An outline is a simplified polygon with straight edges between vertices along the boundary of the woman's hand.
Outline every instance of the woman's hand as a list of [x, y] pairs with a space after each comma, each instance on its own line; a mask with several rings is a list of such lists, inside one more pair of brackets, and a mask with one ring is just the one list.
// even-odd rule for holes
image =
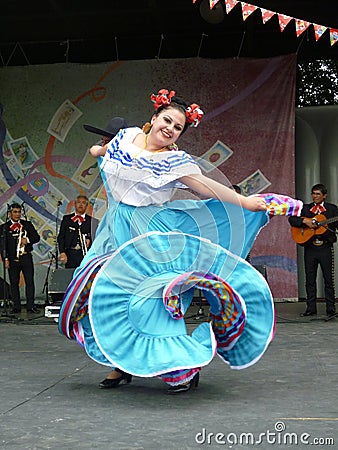
[[65, 252], [61, 252], [59, 256], [60, 261], [64, 264], [66, 264], [68, 259], [66, 254]]
[[253, 196], [254, 197], [242, 197], [241, 200], [241, 205], [245, 208], [251, 211], [255, 212], [262, 211], [266, 211], [267, 207], [265, 199], [261, 197], [257, 197]]
[[90, 153], [93, 157], [104, 156], [106, 152], [107, 148], [107, 145], [102, 146], [98, 145], [93, 145], [90, 149], [89, 151]]

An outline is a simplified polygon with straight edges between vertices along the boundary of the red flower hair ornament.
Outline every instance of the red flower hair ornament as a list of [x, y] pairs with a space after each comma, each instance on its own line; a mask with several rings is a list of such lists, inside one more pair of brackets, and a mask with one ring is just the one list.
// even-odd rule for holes
[[[198, 126], [204, 114], [204, 113], [200, 108], [198, 104], [194, 103], [186, 108], [185, 112], [186, 116], [186, 120], [189, 126], [196, 127]], [[160, 106], [170, 105], [172, 97], [176, 95], [176, 91], [169, 91], [165, 89], [160, 89], [157, 95], [153, 93], [150, 98], [154, 103], [154, 107], [156, 111]]]

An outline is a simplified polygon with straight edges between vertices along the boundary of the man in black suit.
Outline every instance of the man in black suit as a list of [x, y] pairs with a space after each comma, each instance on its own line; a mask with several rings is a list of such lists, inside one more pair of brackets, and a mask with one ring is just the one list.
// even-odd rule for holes
[[[304, 244], [304, 257], [306, 282], [307, 304], [306, 310], [301, 316], [312, 316], [317, 314], [317, 307], [316, 303], [317, 297], [317, 286], [316, 284], [318, 265], [321, 267], [324, 280], [324, 289], [326, 304], [326, 312], [328, 317], [335, 316], [336, 312], [335, 301], [334, 278], [334, 253], [333, 244], [338, 240], [335, 231], [338, 227], [338, 220], [324, 226], [328, 228], [322, 233], [315, 233], [309, 241]], [[316, 231], [318, 224], [315, 218], [318, 214], [324, 215], [327, 219], [338, 218], [338, 207], [334, 204], [326, 202], [327, 192], [327, 188], [322, 184], [317, 184], [312, 187], [311, 193], [313, 202], [303, 205], [302, 213], [302, 217], [289, 217], [289, 223], [294, 227], [305, 228], [309, 228]], [[321, 227], [318, 231], [322, 231]]]
[[98, 223], [97, 219], [86, 214], [86, 212], [89, 202], [88, 198], [84, 195], [80, 195], [76, 198], [75, 205], [75, 212], [72, 214], [64, 215], [62, 219], [57, 239], [58, 244], [60, 261], [64, 264], [66, 269], [75, 268], [79, 266], [84, 256], [94, 240]]
[[39, 311], [35, 304], [34, 264], [32, 256], [33, 244], [39, 242], [40, 237], [33, 225], [30, 221], [21, 219], [21, 206], [14, 202], [9, 209], [10, 220], [0, 226], [0, 245], [1, 257], [5, 259], [5, 268], [8, 269], [11, 293], [14, 307], [12, 313], [21, 313], [21, 307], [20, 292], [19, 285], [21, 272], [23, 273], [25, 284], [26, 304], [27, 312], [38, 313]]

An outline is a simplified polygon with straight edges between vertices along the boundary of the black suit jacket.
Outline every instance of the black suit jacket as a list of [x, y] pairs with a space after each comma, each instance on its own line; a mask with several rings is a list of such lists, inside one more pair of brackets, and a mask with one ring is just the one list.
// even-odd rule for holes
[[64, 215], [62, 219], [59, 232], [57, 238], [59, 252], [62, 253], [69, 249], [74, 247], [77, 245], [79, 234], [79, 227], [82, 235], [86, 235], [86, 238], [91, 240], [91, 244], [93, 240], [94, 240], [98, 224], [98, 220], [86, 214], [85, 216], [85, 220], [80, 226], [77, 221], [75, 223], [71, 218], [75, 215], [73, 214]]
[[[17, 240], [19, 235], [19, 231], [13, 232], [10, 228], [12, 221], [8, 221], [0, 226], [0, 247], [1, 255], [6, 257], [10, 259], [15, 259], [17, 251]], [[20, 224], [21, 223], [29, 241], [25, 247], [25, 252], [31, 252], [33, 249], [33, 244], [39, 242], [40, 237], [31, 221], [20, 220]]]
[[[293, 216], [289, 217], [289, 222], [291, 226], [298, 227], [302, 227], [302, 217], [305, 217], [312, 218], [317, 215], [313, 213], [309, 210], [314, 206], [314, 202], [308, 204], [304, 204], [301, 213], [301, 217], [297, 217]], [[326, 212], [321, 213], [328, 219], [335, 217], [338, 217], [338, 209], [337, 205], [330, 203], [324, 202], [324, 207], [326, 208]], [[329, 231], [325, 233], [325, 240], [331, 243], [337, 242], [337, 237], [335, 231]], [[332, 230], [336, 230], [338, 227], [338, 220], [327, 225]]]

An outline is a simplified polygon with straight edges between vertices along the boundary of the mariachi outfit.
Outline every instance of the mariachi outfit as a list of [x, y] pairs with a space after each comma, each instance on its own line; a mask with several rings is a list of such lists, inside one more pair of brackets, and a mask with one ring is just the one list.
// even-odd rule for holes
[[92, 242], [95, 237], [96, 230], [98, 225], [98, 220], [86, 214], [81, 215], [73, 214], [63, 215], [57, 239], [58, 243], [59, 253], [66, 253], [67, 257], [67, 262], [65, 266], [66, 269], [78, 267], [87, 251], [86, 244], [86, 239], [88, 239]]
[[[338, 220], [327, 224], [327, 232], [321, 228], [324, 232], [319, 234], [314, 234], [312, 239], [304, 244], [304, 257], [306, 284], [307, 302], [307, 307], [306, 312], [316, 314], [317, 312], [317, 278], [318, 264], [321, 267], [324, 280], [324, 292], [326, 303], [326, 312], [328, 316], [336, 314], [335, 300], [334, 277], [334, 251], [333, 244], [338, 240], [335, 231], [338, 227]], [[327, 219], [338, 218], [338, 209], [336, 205], [330, 203], [324, 202], [319, 205], [312, 203], [304, 204], [300, 217], [290, 217], [289, 221], [292, 226], [301, 228], [304, 227], [302, 217], [312, 218], [320, 215]]]
[[[83, 260], [67, 290], [60, 313], [59, 332], [81, 344], [89, 356], [98, 363], [141, 377], [160, 376], [167, 384], [176, 385], [190, 380], [199, 369], [209, 363], [217, 353], [230, 367], [240, 369], [250, 366], [262, 356], [274, 334], [274, 309], [272, 296], [264, 277], [244, 259], [251, 247], [258, 232], [269, 220], [269, 214], [262, 212], [253, 213], [236, 205], [215, 200], [170, 200], [176, 188], [185, 188], [178, 179], [184, 176], [202, 173], [191, 156], [182, 151], [142, 152], [132, 142], [141, 129], [135, 127], [120, 131], [110, 143], [107, 151], [100, 164], [101, 174], [107, 191], [109, 207], [100, 223], [93, 245]], [[195, 288], [201, 289], [210, 306], [210, 323], [202, 323], [189, 336], [183, 318], [193, 298]], [[270, 213], [298, 214], [302, 203], [289, 198], [267, 194], [265, 198], [270, 207]]]
[[[20, 289], [19, 290], [20, 274], [22, 271], [25, 281], [26, 307], [29, 310], [34, 309], [35, 296], [34, 273], [34, 265], [32, 256], [33, 244], [38, 243], [41, 238], [30, 221], [22, 220], [15, 222], [10, 220], [1, 226], [0, 231], [1, 240], [0, 238], [1, 255], [9, 260], [9, 269], [8, 269], [12, 300], [15, 312], [21, 312]], [[28, 242], [24, 247], [17, 244], [20, 236], [26, 236]]]

